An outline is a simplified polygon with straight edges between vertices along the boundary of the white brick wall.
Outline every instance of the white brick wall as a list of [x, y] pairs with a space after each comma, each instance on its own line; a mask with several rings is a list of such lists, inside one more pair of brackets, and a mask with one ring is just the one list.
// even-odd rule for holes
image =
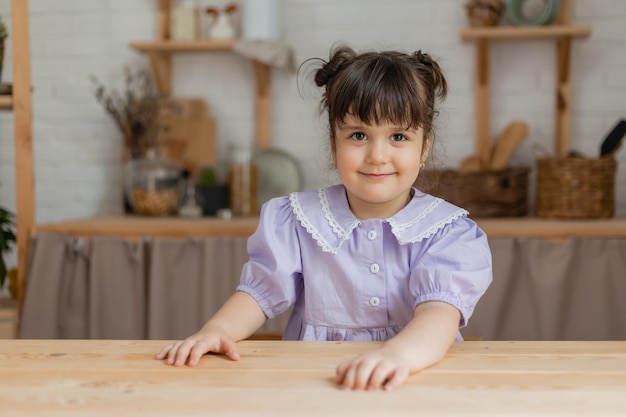
[[[95, 75], [106, 84], [121, 86], [123, 65], [146, 66], [145, 57], [127, 48], [129, 41], [152, 39], [155, 35], [156, 0], [29, 0], [34, 114], [34, 149], [36, 172], [36, 221], [41, 223], [121, 211], [120, 135], [91, 93], [90, 75]], [[282, 0], [284, 35], [293, 47], [298, 63], [311, 56], [327, 57], [330, 45], [341, 40], [360, 48], [424, 49], [439, 58], [451, 86], [441, 115], [439, 131], [443, 162], [452, 167], [473, 151], [473, 102], [474, 44], [460, 42], [459, 31], [466, 23], [462, 0]], [[574, 41], [571, 58], [572, 104], [572, 148], [591, 154], [598, 153], [600, 141], [617, 120], [626, 116], [626, 3], [622, 0], [574, 0], [574, 23], [593, 25], [592, 38]], [[554, 44], [549, 42], [496, 43], [492, 49], [493, 104], [491, 129], [494, 135], [513, 119], [526, 120], [530, 125], [530, 137], [514, 157], [514, 163], [534, 163], [528, 144], [537, 140], [552, 149], [554, 125]], [[232, 53], [180, 54], [174, 58], [174, 93], [178, 96], [201, 96], [209, 103], [213, 117], [218, 120], [219, 154], [224, 163], [228, 143], [250, 141], [253, 133], [253, 103], [254, 81], [249, 61]], [[295, 74], [280, 70], [273, 73], [273, 144], [295, 155], [305, 167], [307, 188], [322, 183], [325, 152], [324, 124], [317, 116], [316, 90], [308, 83], [304, 97], [298, 92]], [[5, 112], [0, 113], [0, 204], [14, 210], [15, 204], [12, 114]], [[617, 215], [626, 217], [626, 146], [619, 154]], [[10, 0], [0, 0], [0, 15], [10, 24]], [[4, 81], [11, 81], [11, 48], [5, 58]], [[227, 3], [217, 0], [205, 4]]]

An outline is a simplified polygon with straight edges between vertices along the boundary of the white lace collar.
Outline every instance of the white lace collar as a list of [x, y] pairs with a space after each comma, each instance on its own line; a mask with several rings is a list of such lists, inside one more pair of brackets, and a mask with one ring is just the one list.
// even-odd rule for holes
[[[336, 185], [331, 187], [292, 193], [289, 197], [291, 207], [296, 218], [318, 244], [323, 251], [336, 254], [342, 245], [350, 236], [355, 228], [361, 224], [361, 220], [357, 219], [350, 210], [343, 185]], [[380, 220], [390, 224], [392, 233], [401, 245], [418, 242], [431, 236], [439, 230], [457, 219], [468, 215], [467, 211], [437, 198], [414, 189], [414, 195], [410, 202], [400, 211], [390, 218]]]

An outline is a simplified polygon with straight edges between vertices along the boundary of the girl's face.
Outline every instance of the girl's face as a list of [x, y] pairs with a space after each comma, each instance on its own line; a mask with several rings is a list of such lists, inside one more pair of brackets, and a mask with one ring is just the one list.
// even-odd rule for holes
[[409, 200], [412, 186], [418, 175], [421, 165], [428, 153], [428, 144], [425, 145], [423, 130], [397, 126], [384, 122], [378, 125], [367, 125], [358, 118], [348, 115], [343, 122], [335, 126], [335, 160], [338, 174], [347, 191], [347, 196], [352, 212], [360, 219], [391, 217], [405, 206]]

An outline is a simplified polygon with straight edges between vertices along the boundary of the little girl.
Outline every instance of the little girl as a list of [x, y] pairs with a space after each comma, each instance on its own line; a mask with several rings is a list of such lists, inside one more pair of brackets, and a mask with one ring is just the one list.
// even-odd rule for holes
[[294, 306], [283, 336], [285, 340], [352, 341], [385, 341], [382, 345], [337, 367], [336, 380], [341, 387], [351, 389], [392, 389], [401, 385], [408, 375], [437, 363], [456, 339], [460, 340], [459, 328], [466, 325], [477, 302], [492, 281], [491, 256], [485, 234], [468, 216], [465, 210], [413, 188], [434, 139], [435, 97], [445, 98], [447, 85], [439, 66], [429, 55], [418, 52], [407, 54], [393, 51], [358, 53], [347, 47], [334, 48], [328, 62], [323, 61], [315, 73], [315, 83], [324, 89], [321, 105], [328, 115], [332, 158], [342, 184], [273, 199], [263, 206], [258, 227], [248, 241], [249, 261], [244, 265], [238, 290], [211, 319], [193, 336], [165, 347], [156, 357], [172, 365], [196, 365], [206, 352], [224, 353], [234, 360], [240, 359], [235, 342], [247, 338], [269, 318], [275, 317]]

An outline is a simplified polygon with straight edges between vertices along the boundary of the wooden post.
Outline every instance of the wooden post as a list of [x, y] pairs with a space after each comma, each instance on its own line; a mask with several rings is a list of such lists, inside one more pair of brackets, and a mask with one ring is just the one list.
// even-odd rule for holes
[[476, 55], [475, 102], [476, 119], [475, 134], [475, 148], [476, 154], [480, 159], [482, 167], [487, 167], [490, 156], [491, 148], [489, 119], [490, 109], [489, 60], [489, 45], [488, 40], [483, 38], [476, 41]]
[[[566, 157], [570, 150], [571, 108], [570, 63], [571, 37], [564, 37], [556, 41], [556, 58], [557, 62], [556, 69], [556, 106], [555, 143], [555, 155], [558, 157]], [[571, 0], [561, 0], [561, 6], [557, 24], [564, 25], [571, 25], [572, 7]]]
[[557, 21], [558, 25], [567, 25], [571, 24], [572, 8], [571, 0], [560, 0], [560, 6], [559, 15]]
[[30, 234], [34, 221], [34, 177], [32, 135], [32, 115], [31, 82], [28, 12], [28, 0], [11, 0], [12, 26], [13, 80], [13, 96], [15, 147], [17, 248], [18, 252], [18, 291], [19, 315], [21, 315], [27, 281], [27, 264]]
[[[171, 53], [157, 52], [152, 51], [148, 53], [151, 66], [156, 85], [159, 91], [167, 95], [171, 95], [172, 85], [172, 70]], [[170, 35], [171, 0], [159, 0], [158, 4], [157, 19], [157, 41], [170, 41]]]
[[148, 54], [154, 79], [158, 90], [165, 95], [171, 95], [172, 89], [172, 66], [170, 53], [150, 51]]
[[264, 150], [269, 148], [271, 144], [270, 128], [271, 120], [271, 68], [267, 65], [255, 60], [253, 62], [257, 85], [256, 106], [256, 130], [255, 139], [258, 150]]
[[557, 63], [556, 86], [556, 114], [555, 137], [555, 153], [557, 157], [566, 157], [570, 150], [571, 98], [571, 92], [569, 74], [571, 38], [566, 37], [557, 41]]
[[170, 24], [171, 2], [170, 0], [159, 0], [158, 6], [157, 31], [157, 39], [161, 41], [170, 40]]

